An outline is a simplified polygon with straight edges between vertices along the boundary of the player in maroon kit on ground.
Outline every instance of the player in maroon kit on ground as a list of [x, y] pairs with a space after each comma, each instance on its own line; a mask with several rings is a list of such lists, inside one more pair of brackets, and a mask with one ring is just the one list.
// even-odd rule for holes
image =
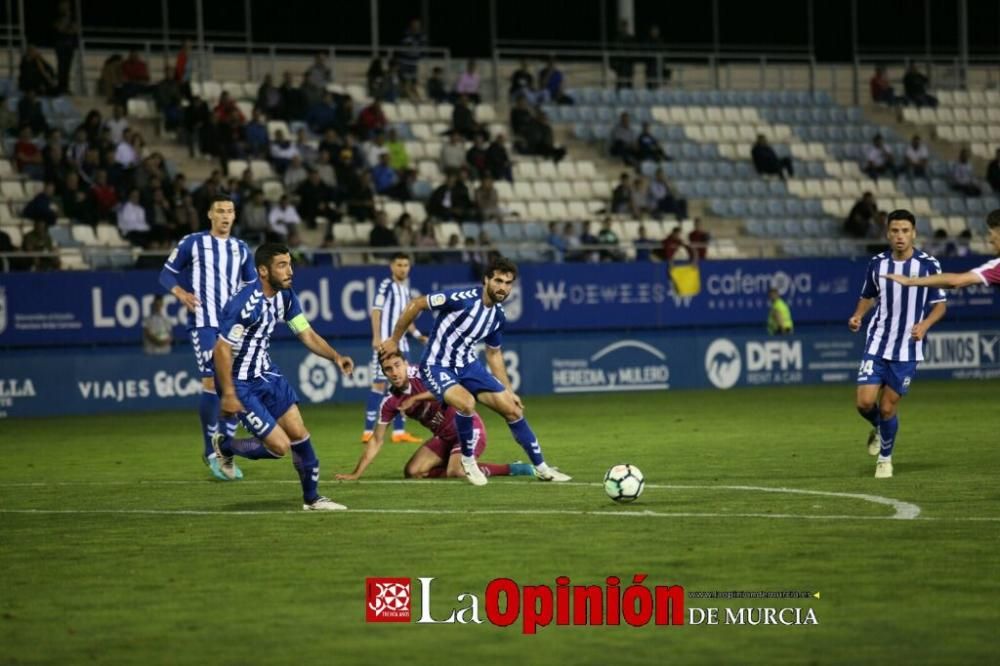
[[[357, 480], [380, 452], [387, 429], [398, 412], [402, 412], [410, 419], [418, 421], [434, 434], [413, 455], [404, 466], [404, 476], [408, 478], [431, 478], [448, 477], [465, 478], [466, 474], [461, 465], [461, 449], [454, 419], [455, 409], [436, 400], [423, 383], [416, 368], [411, 368], [399, 352], [392, 352], [379, 359], [384, 373], [390, 384], [389, 392], [380, 405], [378, 421], [372, 437], [365, 445], [365, 449], [352, 473], [335, 475], [336, 480]], [[523, 463], [501, 464], [477, 462], [485, 476], [534, 475], [533, 466]], [[474, 430], [476, 438], [475, 455], [477, 461], [486, 447], [486, 428], [477, 414], [474, 418]]]

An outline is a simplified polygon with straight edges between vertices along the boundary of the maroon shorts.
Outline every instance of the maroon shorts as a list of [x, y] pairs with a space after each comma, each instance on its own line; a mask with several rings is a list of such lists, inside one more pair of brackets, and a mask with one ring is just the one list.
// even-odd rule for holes
[[[461, 446], [457, 437], [445, 439], [436, 436], [426, 442], [423, 446], [434, 453], [444, 461], [447, 461], [451, 454], [461, 452]], [[473, 417], [473, 427], [476, 434], [476, 444], [474, 454], [477, 459], [481, 456], [487, 445], [486, 436], [486, 429], [479, 415], [475, 414]]]

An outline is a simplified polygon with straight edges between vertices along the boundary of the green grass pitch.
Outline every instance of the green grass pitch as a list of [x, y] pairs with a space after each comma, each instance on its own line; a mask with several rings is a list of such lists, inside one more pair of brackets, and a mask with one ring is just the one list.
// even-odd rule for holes
[[[901, 405], [895, 479], [876, 481], [865, 447], [866, 426], [853, 410], [853, 386], [791, 387], [718, 392], [670, 392], [527, 398], [527, 413], [550, 461], [575, 477], [572, 485], [545, 484], [529, 478], [495, 479], [483, 489], [453, 480], [395, 483], [413, 445], [388, 445], [362, 482], [336, 484], [333, 472], [351, 470], [360, 450], [361, 405], [303, 407], [322, 465], [321, 491], [354, 511], [322, 515], [302, 512], [297, 483], [289, 462], [243, 462], [244, 482], [215, 483], [201, 464], [195, 411], [0, 422], [0, 663], [287, 664], [650, 664], [654, 663], [943, 664], [996, 663], [1000, 596], [1000, 500], [997, 396], [1000, 382], [919, 382]], [[811, 607], [819, 625], [549, 626], [530, 636], [514, 626], [365, 623], [365, 577], [435, 577], [432, 612], [446, 617], [462, 592], [482, 597], [489, 580], [509, 576], [521, 585], [550, 584], [563, 574], [575, 584], [599, 584], [614, 574], [628, 584], [635, 573], [648, 573], [647, 584], [683, 585], [686, 591], [817, 591], [821, 597], [803, 600], [685, 599], [686, 607]], [[621, 461], [640, 466], [649, 484], [638, 503], [618, 506], [607, 500], [599, 483], [606, 468]], [[505, 462], [525, 457], [498, 418], [488, 414], [488, 461]], [[766, 492], [778, 488], [816, 493]]]

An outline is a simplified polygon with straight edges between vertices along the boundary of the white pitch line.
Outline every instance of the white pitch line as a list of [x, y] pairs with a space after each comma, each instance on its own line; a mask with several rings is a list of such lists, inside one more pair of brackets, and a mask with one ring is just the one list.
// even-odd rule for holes
[[[915, 504], [878, 495], [784, 488], [732, 485], [695, 485], [647, 484], [646, 488], [676, 490], [704, 489], [709, 490], [728, 490], [809, 495], [854, 499], [892, 507], [895, 513], [891, 516], [855, 517], [859, 519], [882, 519], [909, 520], [917, 518], [921, 512], [921, 508]], [[34, 487], [83, 485], [92, 486], [135, 485], [139, 484], [156, 485], [205, 484], [205, 480], [149, 480], [134, 482], [56, 482], [52, 483], [34, 482], [0, 484], [0, 487]], [[426, 484], [427, 480], [385, 480], [374, 479], [357, 481], [358, 485], [373, 484]], [[808, 517], [832, 519], [828, 516], [818, 516], [748, 513], [743, 514], [717, 514], [718, 516], [757, 517]], [[242, 480], [238, 484], [292, 484], [297, 482], [293, 480]], [[601, 483], [573, 482], [565, 482], [551, 485], [585, 487], [602, 487]], [[712, 517], [716, 514], [688, 513], [670, 513], [665, 515], [680, 517]], [[508, 480], [499, 482], [513, 485], [525, 483], [521, 481]], [[569, 515], [584, 515], [590, 512], [568, 512]], [[638, 512], [620, 512], [624, 515], [636, 515]], [[602, 515], [614, 515], [614, 512], [598, 512]], [[850, 516], [832, 517], [839, 519], [852, 518]], [[390, 512], [396, 510], [384, 510]], [[654, 513], [650, 515], [662, 515]]]

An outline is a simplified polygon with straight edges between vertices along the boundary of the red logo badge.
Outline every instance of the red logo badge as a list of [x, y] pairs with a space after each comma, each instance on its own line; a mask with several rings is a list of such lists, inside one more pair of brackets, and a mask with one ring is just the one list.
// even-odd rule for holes
[[366, 621], [371, 622], [410, 622], [411, 611], [410, 578], [366, 578]]

